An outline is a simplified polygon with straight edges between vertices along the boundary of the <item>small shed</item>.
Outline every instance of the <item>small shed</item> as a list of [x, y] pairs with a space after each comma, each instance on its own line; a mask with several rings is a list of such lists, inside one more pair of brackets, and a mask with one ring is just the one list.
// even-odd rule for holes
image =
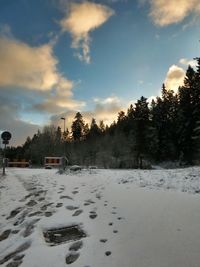
[[48, 166], [52, 167], [65, 168], [66, 164], [67, 166], [68, 160], [66, 157], [45, 157], [44, 162], [44, 166], [46, 167], [50, 167]]

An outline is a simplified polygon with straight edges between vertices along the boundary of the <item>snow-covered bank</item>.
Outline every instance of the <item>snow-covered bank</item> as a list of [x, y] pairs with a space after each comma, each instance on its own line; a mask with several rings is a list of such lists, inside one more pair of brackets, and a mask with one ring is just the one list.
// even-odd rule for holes
[[[89, 171], [85, 170], [78, 174], [58, 175], [55, 170], [31, 169], [8, 169], [6, 177], [0, 179], [0, 265], [7, 266], [35, 267], [44, 266], [67, 266], [66, 260], [69, 255], [77, 255], [71, 266], [78, 267], [122, 267], [165, 267], [169, 266], [184, 267], [194, 267], [199, 266], [200, 258], [200, 190], [200, 168], [169, 170], [93, 170]], [[55, 246], [50, 246], [45, 242], [43, 231], [47, 229], [62, 227], [70, 225], [79, 225], [86, 235], [77, 251], [70, 251], [70, 247], [74, 242], [62, 243]]]

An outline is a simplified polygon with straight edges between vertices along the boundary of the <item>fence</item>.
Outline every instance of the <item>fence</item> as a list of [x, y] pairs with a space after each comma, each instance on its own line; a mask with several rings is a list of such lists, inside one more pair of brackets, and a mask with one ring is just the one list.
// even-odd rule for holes
[[8, 160], [7, 165], [9, 167], [18, 167], [23, 168], [30, 167], [31, 163], [30, 165], [30, 161], [28, 161], [25, 159], [20, 159], [22, 160], [16, 159], [11, 160], [13, 161]]

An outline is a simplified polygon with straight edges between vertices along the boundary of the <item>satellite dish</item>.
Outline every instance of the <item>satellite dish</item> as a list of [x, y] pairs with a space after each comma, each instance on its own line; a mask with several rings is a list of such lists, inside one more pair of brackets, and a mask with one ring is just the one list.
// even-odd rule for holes
[[5, 131], [1, 134], [1, 138], [5, 141], [9, 141], [10, 140], [12, 136], [10, 132], [6, 131]]

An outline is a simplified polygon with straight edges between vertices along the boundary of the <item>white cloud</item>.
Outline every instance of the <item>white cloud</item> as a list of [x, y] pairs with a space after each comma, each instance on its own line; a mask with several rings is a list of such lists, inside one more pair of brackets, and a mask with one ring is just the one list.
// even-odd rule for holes
[[195, 15], [199, 15], [200, 13], [200, 4], [199, 0], [170, 0], [149, 0], [150, 6], [150, 15], [156, 25], [161, 26], [166, 26], [171, 24], [180, 22], [186, 17], [191, 14]]
[[[81, 113], [85, 122], [90, 124], [91, 123], [91, 119], [94, 118], [96, 119], [97, 123], [101, 120], [103, 120], [105, 124], [110, 125], [113, 121], [117, 119], [118, 113], [118, 112], [122, 110], [127, 109], [123, 104], [121, 100], [116, 96], [111, 96], [103, 99], [97, 98], [93, 99], [95, 105], [94, 109], [86, 111], [81, 111]], [[62, 121], [60, 120], [61, 116], [66, 118], [66, 126], [70, 129], [73, 120], [76, 112], [75, 110], [71, 110], [69, 111], [60, 113], [52, 116], [51, 119], [52, 124], [62, 127], [63, 127]]]
[[179, 63], [186, 66], [190, 65], [191, 67], [195, 67], [196, 65], [196, 61], [195, 60], [191, 60], [184, 58], [183, 58], [179, 60]]
[[[53, 48], [51, 44], [47, 44], [40, 46], [34, 47], [10, 37], [0, 36], [0, 87], [4, 88], [9, 87], [17, 87], [22, 88], [27, 91], [43, 92], [45, 99], [41, 104], [37, 106], [38, 110], [51, 112], [56, 110], [60, 112], [64, 109], [78, 108], [79, 106], [83, 106], [83, 102], [74, 100], [72, 91], [74, 86], [73, 82], [62, 76], [57, 69], [58, 60], [53, 53]], [[18, 93], [16, 91], [13, 90], [14, 93]]]
[[108, 124], [112, 123], [115, 119], [116, 120], [119, 110], [120, 112], [124, 107], [122, 106], [124, 106], [121, 100], [116, 96], [110, 96], [110, 97], [103, 99], [95, 99], [95, 103], [96, 105], [94, 110], [95, 118], [98, 120], [104, 120], [105, 123]]
[[104, 5], [94, 3], [86, 1], [81, 3], [71, 3], [69, 10], [64, 18], [60, 22], [63, 31], [67, 31], [71, 33], [73, 40], [72, 47], [76, 49], [82, 48], [82, 53], [76, 53], [76, 54], [80, 60], [84, 60], [86, 63], [90, 63], [90, 43], [91, 39], [89, 35], [90, 32], [99, 27], [103, 24], [114, 14], [113, 10], [108, 7]]
[[167, 73], [166, 78], [164, 82], [166, 86], [166, 88], [175, 91], [173, 92], [177, 92], [179, 86], [182, 86], [184, 81], [185, 74], [185, 70], [183, 68], [179, 67], [176, 65], [171, 65]]
[[53, 55], [52, 46], [48, 45], [49, 44], [36, 47], [32, 47], [22, 42], [15, 39], [4, 37], [0, 37], [0, 70], [1, 68], [0, 77], [0, 86], [7, 86], [24, 87], [29, 89], [44, 90], [50, 90], [58, 81], [59, 76], [56, 69], [57, 59]]
[[33, 109], [37, 111], [52, 113], [59, 113], [64, 111], [65, 110], [77, 110], [85, 106], [85, 102], [72, 99], [67, 99], [69, 98], [64, 99], [60, 96], [49, 96], [46, 100], [39, 104], [34, 105]]
[[157, 96], [151, 96], [149, 97], [148, 97], [147, 101], [149, 104], [150, 105], [152, 101], [152, 100], [156, 101]]

